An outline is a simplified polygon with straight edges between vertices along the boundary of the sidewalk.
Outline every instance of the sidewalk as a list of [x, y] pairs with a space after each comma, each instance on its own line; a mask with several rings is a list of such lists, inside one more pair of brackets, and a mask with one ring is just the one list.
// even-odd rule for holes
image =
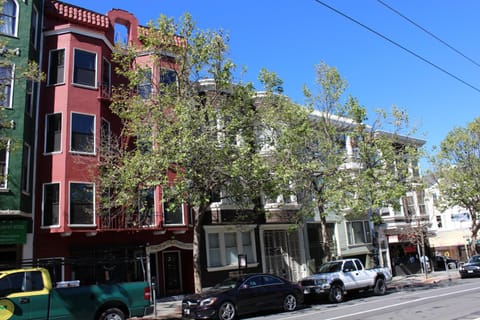
[[438, 271], [432, 272], [427, 274], [427, 278], [423, 273], [417, 274], [407, 275], [395, 276], [389, 284], [388, 288], [395, 288], [400, 289], [406, 287], [426, 285], [439, 283], [443, 281], [447, 281], [460, 278], [459, 273], [457, 269], [452, 269], [447, 271]]

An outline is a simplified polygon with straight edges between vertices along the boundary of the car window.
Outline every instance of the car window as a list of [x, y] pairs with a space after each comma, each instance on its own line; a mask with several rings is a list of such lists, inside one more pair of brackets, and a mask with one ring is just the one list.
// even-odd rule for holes
[[262, 278], [259, 276], [254, 276], [254, 277], [247, 279], [245, 283], [248, 287], [253, 288], [251, 287], [256, 287], [262, 285]]
[[263, 277], [263, 281], [265, 285], [275, 285], [282, 284], [283, 282], [283, 281], [275, 277], [267, 275], [264, 275]]
[[338, 261], [334, 261], [336, 262], [329, 262], [321, 265], [318, 271], [320, 273], [324, 273], [337, 272], [341, 270], [342, 262]]
[[346, 272], [356, 271], [356, 268], [353, 262], [354, 261], [346, 261], [344, 264], [343, 271]]
[[9, 275], [0, 280], [0, 296], [4, 296], [12, 293], [25, 291], [24, 290], [24, 284], [25, 286], [24, 277], [25, 273], [23, 272], [18, 272]]
[[363, 267], [359, 260], [355, 260], [355, 263], [357, 270], [362, 270], [363, 268]]

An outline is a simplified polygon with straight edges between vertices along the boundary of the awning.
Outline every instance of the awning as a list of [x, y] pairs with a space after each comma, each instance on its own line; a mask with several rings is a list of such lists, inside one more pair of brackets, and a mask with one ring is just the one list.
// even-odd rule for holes
[[430, 246], [436, 247], [440, 247], [457, 246], [465, 245], [467, 239], [470, 235], [468, 230], [452, 230], [448, 231], [437, 231], [437, 235], [429, 238]]

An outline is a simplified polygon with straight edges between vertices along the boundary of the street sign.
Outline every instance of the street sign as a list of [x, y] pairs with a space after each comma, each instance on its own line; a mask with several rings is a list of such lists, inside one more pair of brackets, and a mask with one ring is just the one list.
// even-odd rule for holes
[[25, 244], [26, 242], [27, 225], [28, 221], [24, 220], [10, 220], [8, 221], [3, 221], [0, 225], [0, 244]]

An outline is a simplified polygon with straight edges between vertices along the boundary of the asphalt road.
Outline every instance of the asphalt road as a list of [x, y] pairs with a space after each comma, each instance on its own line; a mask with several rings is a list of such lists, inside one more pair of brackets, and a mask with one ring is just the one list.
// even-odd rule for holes
[[388, 291], [385, 296], [374, 296], [370, 294], [361, 294], [349, 297], [345, 302], [338, 304], [333, 304], [322, 302], [318, 302], [291, 313], [283, 313], [255, 315], [248, 319], [277, 320], [331, 320], [342, 319], [353, 320], [368, 319], [375, 320], [402, 319], [415, 320], [419, 319], [434, 320], [480, 320], [480, 277], [471, 279], [455, 279], [437, 284]]

